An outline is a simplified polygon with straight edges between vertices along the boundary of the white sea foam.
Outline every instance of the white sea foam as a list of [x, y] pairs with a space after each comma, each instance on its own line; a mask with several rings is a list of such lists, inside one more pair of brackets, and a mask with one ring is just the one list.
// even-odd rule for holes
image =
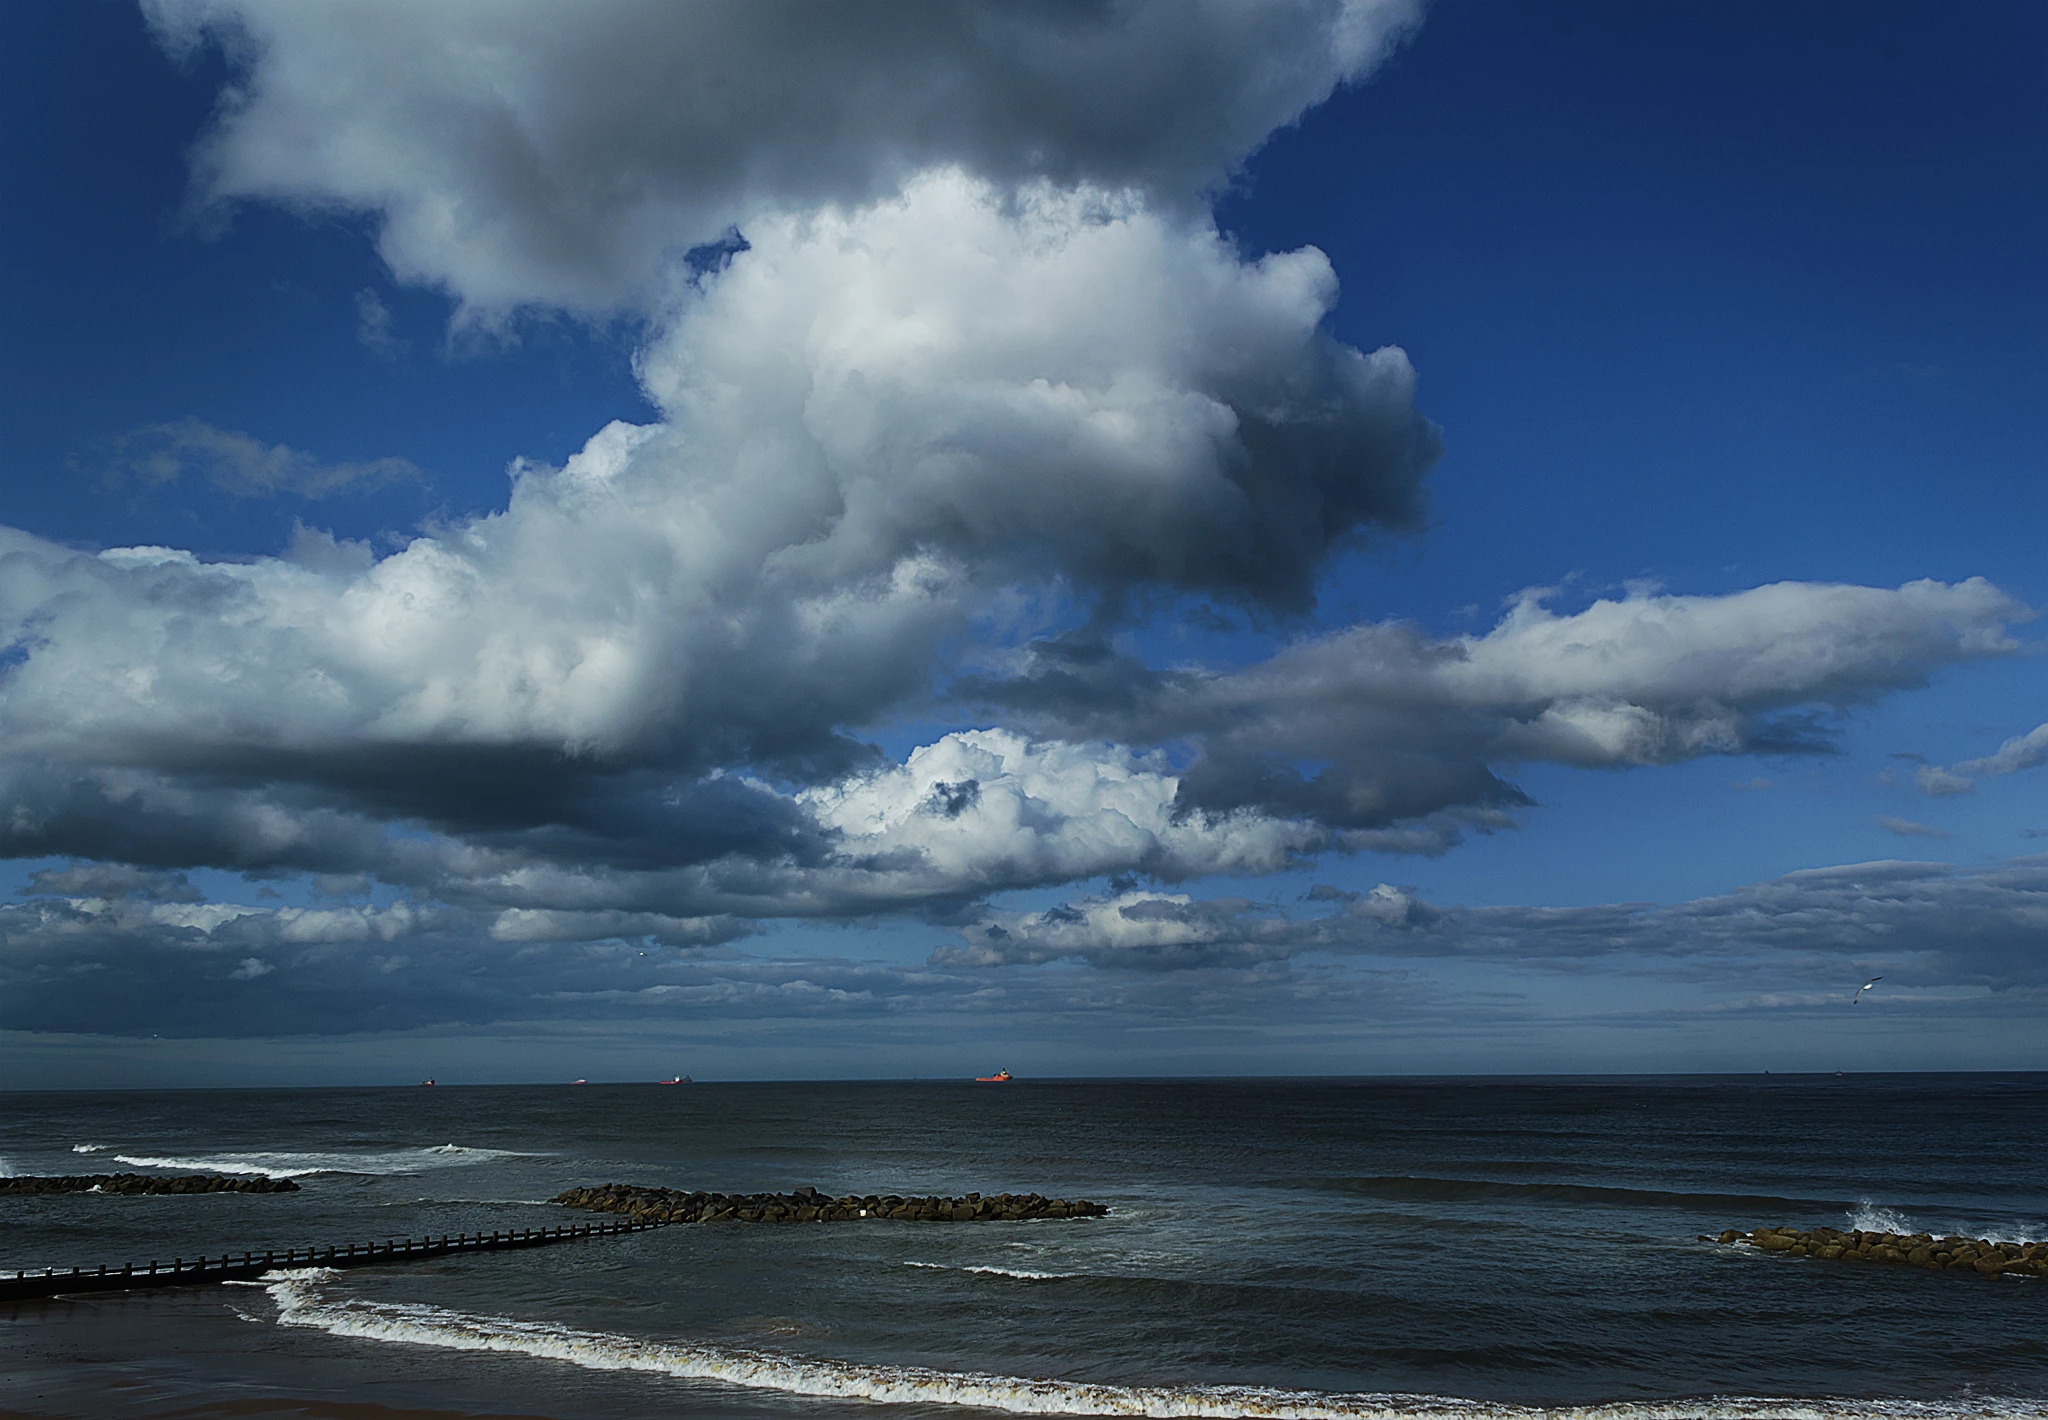
[[281, 1324], [319, 1329], [337, 1336], [561, 1360], [595, 1370], [637, 1371], [796, 1395], [893, 1403], [955, 1405], [1022, 1414], [1281, 1420], [1981, 1420], [2048, 1420], [2048, 1407], [2036, 1401], [1989, 1399], [1948, 1402], [1803, 1400], [1740, 1397], [1551, 1408], [1502, 1405], [1450, 1397], [1304, 1391], [1222, 1386], [1122, 1386], [858, 1363], [635, 1338], [411, 1304], [328, 1297], [323, 1289], [338, 1273], [324, 1268], [272, 1273], [268, 1283]]
[[1871, 1200], [1865, 1199], [1850, 1213], [1849, 1226], [1852, 1231], [1885, 1232], [1911, 1235], [1921, 1230], [1913, 1220], [1898, 1210], [1879, 1206]]
[[1033, 1271], [981, 1265], [953, 1267], [948, 1265], [913, 1261], [905, 1264], [910, 1267], [931, 1270], [958, 1271], [977, 1274], [992, 1275], [1028, 1280], [1051, 1280], [1072, 1278], [1084, 1275], [1075, 1273]]
[[226, 1152], [214, 1154], [170, 1155], [115, 1154], [115, 1161], [136, 1167], [193, 1170], [217, 1173], [297, 1177], [324, 1172], [381, 1175], [402, 1175], [442, 1168], [477, 1165], [508, 1157], [526, 1157], [517, 1151], [449, 1145], [375, 1152]]
[[105, 1151], [109, 1146], [96, 1143], [81, 1143], [72, 1146], [72, 1153], [86, 1154]]
[[1932, 1224], [1925, 1223], [1897, 1210], [1879, 1206], [1865, 1199], [1850, 1215], [1850, 1228], [1855, 1230], [1911, 1234], [1925, 1232], [1935, 1235], [1957, 1234], [2002, 1243], [2021, 1243], [2039, 1241], [2048, 1236], [2048, 1224], [2022, 1222], [1988, 1227], [1951, 1220]]

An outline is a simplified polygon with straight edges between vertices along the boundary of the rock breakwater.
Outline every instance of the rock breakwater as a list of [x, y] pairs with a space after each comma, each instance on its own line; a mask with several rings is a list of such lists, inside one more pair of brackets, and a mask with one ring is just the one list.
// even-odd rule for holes
[[0, 1177], [0, 1195], [40, 1195], [98, 1191], [111, 1194], [128, 1195], [237, 1193], [268, 1194], [300, 1191], [297, 1183], [287, 1178], [192, 1175], [171, 1176], [119, 1173], [71, 1176], [22, 1176]]
[[1110, 1211], [1102, 1203], [1029, 1195], [971, 1193], [958, 1197], [888, 1195], [849, 1195], [833, 1197], [807, 1186], [785, 1194], [733, 1194], [614, 1184], [566, 1190], [549, 1201], [569, 1207], [622, 1214], [644, 1222], [679, 1223], [728, 1221], [793, 1223], [854, 1221], [862, 1219], [970, 1222], [1099, 1217]]
[[2048, 1242], [1996, 1242], [1981, 1238], [1818, 1228], [1803, 1230], [1768, 1226], [1747, 1233], [1729, 1229], [1718, 1236], [1722, 1244], [1745, 1245], [1782, 1256], [1906, 1265], [1940, 1270], [1969, 1271], [1985, 1277], [2002, 1276], [2048, 1278]]

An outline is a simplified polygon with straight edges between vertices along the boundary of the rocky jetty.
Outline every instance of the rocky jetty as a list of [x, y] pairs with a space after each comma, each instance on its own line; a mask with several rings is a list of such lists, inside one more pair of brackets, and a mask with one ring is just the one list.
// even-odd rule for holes
[[1029, 1195], [970, 1193], [960, 1197], [877, 1195], [831, 1197], [807, 1186], [786, 1194], [731, 1194], [614, 1184], [566, 1190], [549, 1201], [569, 1207], [622, 1214], [644, 1222], [677, 1223], [730, 1221], [795, 1223], [855, 1221], [861, 1219], [968, 1222], [1084, 1218], [1106, 1215], [1109, 1208], [1094, 1202]]
[[1718, 1237], [1722, 1244], [1745, 1245], [1785, 1257], [1815, 1257], [1831, 1260], [1900, 1264], [1934, 1269], [1968, 1271], [1987, 1277], [2002, 1276], [2048, 1278], [2048, 1242], [2000, 1242], [1962, 1237], [1868, 1231], [1844, 1231], [1823, 1227], [1806, 1230], [1764, 1227], [1748, 1232], [1726, 1230]]
[[76, 1176], [22, 1176], [0, 1177], [0, 1195], [30, 1195], [71, 1193], [95, 1191], [121, 1195], [237, 1193], [286, 1193], [300, 1190], [297, 1183], [287, 1178], [198, 1175], [169, 1176], [120, 1173]]

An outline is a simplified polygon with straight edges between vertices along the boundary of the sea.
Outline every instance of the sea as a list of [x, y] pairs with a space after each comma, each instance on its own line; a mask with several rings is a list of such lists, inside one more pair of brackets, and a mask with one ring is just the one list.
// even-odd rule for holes
[[1655, 1420], [1719, 1417], [2048, 1417], [2048, 1283], [1770, 1256], [1712, 1241], [1724, 1228], [1830, 1225], [2048, 1239], [2048, 1074], [741, 1083], [0, 1094], [0, 1167], [12, 1173], [219, 1172], [293, 1177], [294, 1194], [0, 1196], [0, 1270], [66, 1268], [588, 1221], [547, 1202], [562, 1188], [616, 1181], [689, 1190], [931, 1194], [1030, 1192], [1106, 1203], [1106, 1218], [976, 1223], [708, 1224], [344, 1271], [284, 1269], [252, 1282], [0, 1305], [0, 1415], [48, 1417], [380, 1417], [397, 1415], [932, 1420], [1008, 1415]]

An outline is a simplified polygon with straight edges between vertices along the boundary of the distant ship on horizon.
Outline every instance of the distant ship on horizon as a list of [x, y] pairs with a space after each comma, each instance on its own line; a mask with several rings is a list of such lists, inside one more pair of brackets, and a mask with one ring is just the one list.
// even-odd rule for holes
[[693, 1083], [692, 1079], [687, 1076], [679, 1076], [671, 1078], [657, 1081], [658, 1084], [667, 1085], [676, 1085]]
[[1000, 1069], [995, 1074], [985, 1077], [976, 1077], [976, 1083], [1009, 1083], [1013, 1077], [1007, 1069]]

